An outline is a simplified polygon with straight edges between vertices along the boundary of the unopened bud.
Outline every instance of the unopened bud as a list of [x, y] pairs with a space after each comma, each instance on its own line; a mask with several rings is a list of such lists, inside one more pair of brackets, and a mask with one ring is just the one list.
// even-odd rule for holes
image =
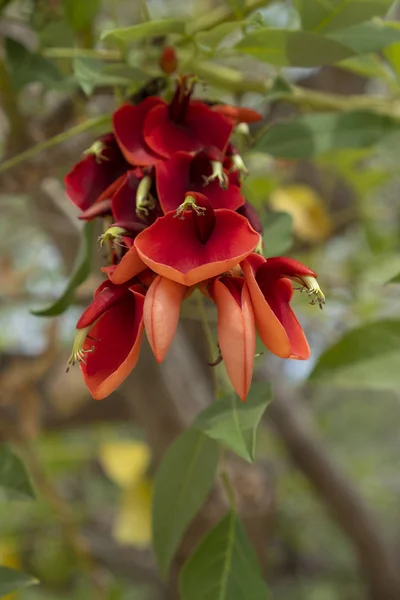
[[172, 46], [166, 46], [163, 50], [160, 56], [159, 61], [159, 65], [161, 69], [165, 74], [169, 75], [173, 73], [177, 70], [178, 62], [177, 56], [175, 50]]

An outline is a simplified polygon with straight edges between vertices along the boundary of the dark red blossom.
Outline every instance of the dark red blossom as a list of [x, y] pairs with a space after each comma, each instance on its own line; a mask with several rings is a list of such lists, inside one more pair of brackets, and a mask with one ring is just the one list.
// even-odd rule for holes
[[[85, 152], [84, 156], [65, 177], [64, 181], [67, 194], [73, 203], [83, 211], [90, 209], [104, 192], [110, 186], [126, 171], [129, 166], [120, 150], [116, 140], [113, 134], [109, 133], [101, 137]], [[97, 216], [96, 210], [94, 216]]]
[[194, 155], [186, 152], [177, 152], [169, 159], [159, 163], [156, 167], [156, 174], [158, 195], [161, 206], [165, 213], [177, 209], [182, 202], [183, 198], [187, 192], [199, 192], [206, 195], [214, 209], [225, 208], [235, 210], [244, 204], [245, 200], [241, 194], [239, 187], [230, 183], [228, 170], [224, 169], [222, 163], [223, 158], [222, 153], [218, 152], [217, 156], [213, 157], [209, 151], [201, 151]]
[[135, 366], [138, 360], [143, 330], [143, 311], [144, 297], [141, 286], [132, 282], [122, 286], [116, 286], [110, 281], [104, 281], [96, 292], [94, 300], [78, 321], [77, 326], [77, 333], [70, 362], [78, 361], [86, 384], [90, 392], [95, 399], [103, 399], [116, 389], [129, 374]]
[[134, 106], [128, 104], [124, 105], [114, 113], [114, 130], [122, 151], [129, 162], [135, 165], [146, 165], [155, 164], [161, 159], [169, 158], [175, 152], [180, 151], [193, 152], [208, 146], [214, 146], [223, 152], [232, 131], [232, 122], [201, 102], [191, 100], [195, 80], [183, 76], [179, 82], [174, 96], [170, 104], [159, 98], [151, 97]]

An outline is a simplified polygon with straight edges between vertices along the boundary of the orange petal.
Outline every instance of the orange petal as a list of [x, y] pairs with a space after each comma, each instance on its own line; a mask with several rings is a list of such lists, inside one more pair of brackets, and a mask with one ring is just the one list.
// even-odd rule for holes
[[238, 396], [245, 402], [251, 384], [254, 360], [256, 339], [254, 323], [254, 315], [249, 292], [247, 285], [244, 283], [241, 295], [241, 307], [229, 290], [219, 279], [212, 284], [212, 296], [217, 306], [218, 314], [218, 341], [228, 376]]
[[135, 246], [132, 246], [126, 254], [125, 254], [120, 262], [113, 271], [109, 270], [108, 275], [111, 281], [115, 284], [120, 284], [124, 283], [145, 269], [146, 269], [146, 266], [139, 256]]
[[265, 299], [256, 281], [253, 269], [246, 260], [241, 264], [250, 293], [252, 303], [254, 310], [256, 327], [259, 335], [264, 345], [274, 354], [282, 358], [288, 358], [292, 356], [291, 344], [288, 336], [284, 328]]
[[147, 336], [149, 343], [158, 362], [163, 362], [175, 334], [179, 319], [180, 307], [187, 290], [187, 287], [159, 275], [151, 284], [146, 295], [144, 305], [144, 323]]

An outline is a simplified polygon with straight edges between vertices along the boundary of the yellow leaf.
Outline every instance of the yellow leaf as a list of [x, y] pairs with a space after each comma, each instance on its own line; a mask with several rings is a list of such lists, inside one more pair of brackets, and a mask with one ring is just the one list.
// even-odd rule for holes
[[109, 478], [122, 488], [130, 488], [139, 482], [144, 476], [147, 470], [151, 456], [150, 449], [145, 443], [137, 441], [123, 441], [119, 442], [113, 442], [105, 443], [100, 447], [99, 458], [103, 468]]
[[151, 509], [153, 489], [152, 484], [149, 480], [144, 479], [129, 489], [124, 490], [114, 528], [114, 536], [117, 541], [122, 544], [130, 544], [139, 547], [146, 547], [150, 545], [151, 539]]
[[311, 243], [317, 243], [323, 241], [331, 235], [332, 231], [332, 222], [323, 202], [319, 195], [311, 188], [305, 185], [290, 185], [278, 188], [273, 191], [270, 196], [270, 204], [274, 210], [286, 212], [292, 216], [293, 220], [294, 231], [299, 239]]

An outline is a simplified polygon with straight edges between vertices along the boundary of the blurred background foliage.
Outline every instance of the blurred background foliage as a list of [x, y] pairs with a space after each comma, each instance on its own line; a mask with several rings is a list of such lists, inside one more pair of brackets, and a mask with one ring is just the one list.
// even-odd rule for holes
[[[145, 348], [138, 369], [120, 390], [102, 404], [90, 400], [77, 370], [64, 373], [76, 319], [99, 281], [98, 268], [77, 288], [74, 303], [57, 319], [40, 319], [29, 311], [51, 305], [64, 292], [75, 261], [81, 232], [76, 212], [63, 193], [62, 178], [97, 134], [109, 127], [109, 115], [122, 99], [140, 93], [148, 81], [162, 74], [157, 62], [165, 42], [176, 46], [180, 70], [199, 75], [198, 95], [211, 100], [249, 106], [262, 112], [263, 124], [252, 126], [249, 138], [238, 134], [237, 141], [250, 173], [244, 187], [246, 197], [257, 207], [265, 227], [265, 255], [291, 254], [317, 271], [328, 302], [322, 313], [297, 294], [294, 304], [314, 352], [308, 363], [283, 362], [265, 354], [258, 359], [258, 378], [272, 381], [275, 397], [258, 432], [256, 466], [232, 459], [233, 480], [247, 529], [256, 547], [274, 600], [399, 600], [400, 592], [397, 570], [400, 554], [399, 400], [400, 364], [400, 299], [398, 286], [400, 267], [400, 214], [398, 165], [400, 144], [400, 11], [390, 0], [311, 1], [207, 0], [140, 0], [0, 0], [1, 197], [0, 244], [0, 434], [23, 460], [38, 494], [34, 501], [21, 500], [27, 489], [0, 498], [0, 564], [32, 575], [41, 585], [21, 579], [9, 599], [38, 600], [70, 599], [149, 600], [177, 597], [174, 582], [161, 582], [151, 550], [150, 513], [154, 472], [168, 445], [198, 412], [197, 391], [211, 378], [199, 329], [197, 307], [189, 302], [182, 309], [185, 322], [170, 359], [159, 368]], [[220, 490], [216, 489], [179, 553], [175, 571], [221, 513]], [[185, 382], [188, 363], [176, 363], [183, 350], [197, 377]], [[102, 255], [94, 253], [89, 262], [99, 267]], [[211, 307], [205, 307], [211, 323], [216, 321]]]

